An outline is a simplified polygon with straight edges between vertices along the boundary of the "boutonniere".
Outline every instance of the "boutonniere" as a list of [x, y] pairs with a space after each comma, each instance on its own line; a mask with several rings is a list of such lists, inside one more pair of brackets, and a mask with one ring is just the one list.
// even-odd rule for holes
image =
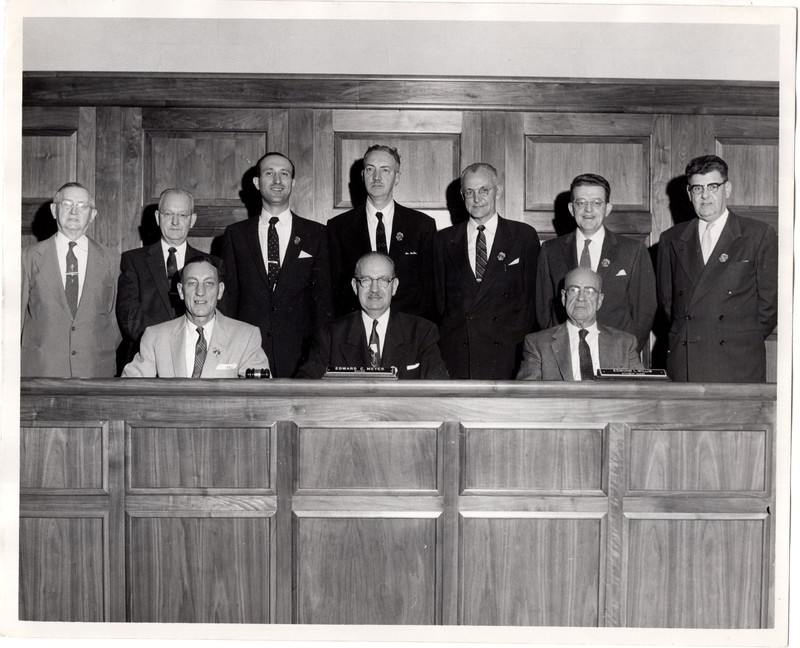
[[506, 255], [504, 252], [500, 252], [497, 256], [498, 261], [502, 262], [505, 259]]
[[299, 236], [295, 236], [293, 239], [293, 241], [294, 245], [299, 246], [301, 241], [300, 237]]
[[215, 347], [212, 349], [212, 353], [215, 357], [219, 357], [221, 354], [221, 352], [219, 348]]
[[606, 258], [605, 258], [601, 260], [601, 265], [603, 268], [607, 268], [610, 264], [610, 260]]
[[398, 242], [402, 241], [404, 238], [404, 234], [401, 232], [397, 232], [396, 236], [395, 237]]
[[721, 263], [725, 263], [728, 259], [728, 255], [724, 253], [720, 255], [719, 260]]

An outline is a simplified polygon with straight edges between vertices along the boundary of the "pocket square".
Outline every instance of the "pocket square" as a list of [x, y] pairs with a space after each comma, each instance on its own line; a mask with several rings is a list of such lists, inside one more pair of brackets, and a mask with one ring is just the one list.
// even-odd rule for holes
[[405, 370], [409, 370], [409, 371], [417, 368], [421, 365], [420, 364], [419, 362], [412, 365], [408, 365]]
[[221, 363], [216, 366], [215, 370], [220, 371], [226, 371], [234, 369], [237, 369], [238, 365], [235, 363]]
[[518, 264], [519, 264], [520, 259], [518, 258], [515, 259], [506, 265], [511, 266]]
[[308, 258], [312, 258], [312, 255], [302, 250], [301, 250], [298, 257], [300, 259]]
[[622, 269], [614, 276], [626, 276], [627, 274], [625, 270], [626, 269]]
[[415, 251], [407, 251], [403, 254], [408, 255], [417, 255], [417, 252]]

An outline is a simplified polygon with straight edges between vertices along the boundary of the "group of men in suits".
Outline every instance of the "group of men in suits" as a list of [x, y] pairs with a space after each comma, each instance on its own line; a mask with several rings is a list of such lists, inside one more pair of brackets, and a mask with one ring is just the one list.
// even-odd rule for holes
[[[773, 330], [777, 317], [777, 236], [771, 228], [727, 211], [731, 187], [725, 162], [715, 156], [698, 157], [687, 166], [688, 193], [699, 219], [677, 225], [661, 235], [656, 276], [643, 243], [608, 231], [604, 222], [612, 210], [610, 185], [601, 175], [583, 174], [572, 180], [569, 210], [576, 222], [576, 231], [541, 244], [533, 226], [501, 217], [496, 206], [504, 188], [495, 167], [478, 161], [461, 172], [461, 193], [470, 218], [438, 232], [433, 218], [395, 202], [394, 191], [400, 180], [400, 156], [391, 146], [375, 145], [366, 150], [362, 174], [367, 202], [322, 224], [297, 216], [289, 207], [296, 176], [293, 162], [282, 153], [268, 152], [258, 162], [254, 183], [261, 196], [261, 215], [227, 227], [223, 240], [221, 262], [189, 246], [187, 236], [196, 219], [192, 195], [177, 188], [163, 192], [156, 213], [162, 241], [122, 254], [122, 259], [84, 234], [96, 215], [92, 197], [83, 186], [71, 182], [60, 189], [51, 206], [59, 233], [23, 251], [22, 375], [112, 377], [120, 329], [138, 353], [123, 375], [192, 375], [191, 359], [212, 348], [213, 369], [199, 368], [199, 375], [236, 375], [246, 367], [268, 367], [275, 377], [319, 377], [328, 365], [398, 366], [400, 378], [585, 379], [588, 365], [640, 368], [638, 353], [647, 345], [658, 300], [671, 323], [668, 372], [675, 381], [765, 381], [764, 338]], [[229, 331], [249, 343], [238, 349], [236, 360], [221, 357]], [[257, 339], [265, 358], [253, 356], [252, 341]], [[203, 294], [197, 297], [198, 272], [202, 272]], [[196, 332], [209, 326], [216, 338]]]

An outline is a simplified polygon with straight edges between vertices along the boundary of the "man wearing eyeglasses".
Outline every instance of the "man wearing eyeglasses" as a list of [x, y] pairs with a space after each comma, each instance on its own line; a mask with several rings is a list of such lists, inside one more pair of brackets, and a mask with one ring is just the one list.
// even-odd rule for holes
[[522, 222], [500, 218], [495, 205], [504, 192], [496, 170], [492, 165], [480, 162], [465, 167], [461, 177], [461, 193], [470, 216], [466, 222], [444, 229], [437, 234], [435, 245], [435, 281], [442, 355], [451, 377], [458, 378], [501, 380], [513, 380], [521, 355], [521, 344], [524, 336], [535, 329], [535, 306], [534, 302], [539, 239], [535, 229]]
[[58, 190], [50, 206], [57, 228], [55, 236], [22, 249], [22, 306], [21, 375], [49, 377], [113, 377], [116, 372], [116, 350], [121, 338], [114, 310], [119, 270], [119, 254], [85, 235], [97, 214], [93, 197], [83, 185], [71, 181]]
[[318, 331], [308, 360], [298, 372], [297, 378], [321, 378], [329, 367], [366, 367], [381, 368], [396, 367], [398, 379], [448, 379], [448, 374], [439, 352], [437, 327], [424, 318], [392, 309], [392, 302], [399, 285], [393, 260], [383, 252], [369, 252], [358, 260], [351, 286], [360, 306], [360, 310], [337, 319], [325, 325]]
[[639, 358], [636, 338], [630, 334], [598, 323], [597, 315], [604, 303], [601, 276], [587, 268], [579, 267], [567, 273], [561, 293], [561, 300], [567, 314], [567, 321], [559, 326], [525, 336], [523, 361], [517, 376], [517, 380], [556, 380], [579, 381], [594, 380], [599, 368], [644, 369]]
[[126, 341], [125, 361], [132, 359], [138, 348], [140, 339], [146, 327], [169, 321], [184, 314], [185, 307], [177, 292], [178, 275], [186, 260], [203, 253], [187, 243], [187, 237], [196, 220], [193, 195], [183, 189], [169, 188], [161, 193], [155, 217], [161, 233], [160, 241], [148, 246], [127, 251], [122, 254], [116, 311], [120, 328]]
[[615, 233], [605, 227], [605, 221], [613, 207], [610, 201], [610, 184], [603, 176], [587, 173], [574, 178], [570, 187], [570, 201], [568, 208], [577, 225], [577, 230], [543, 243], [538, 265], [536, 299], [537, 322], [541, 328], [549, 328], [565, 321], [568, 317], [559, 294], [568, 271], [578, 267], [590, 268], [600, 276], [604, 287], [604, 308], [598, 315], [598, 321], [604, 325], [628, 332], [635, 336], [640, 352], [647, 344], [657, 306], [654, 269], [651, 260], [642, 242]]
[[667, 371], [672, 380], [696, 382], [766, 382], [766, 354], [764, 341], [777, 325], [777, 235], [773, 228], [760, 221], [740, 216], [727, 209], [732, 190], [726, 162], [716, 155], [707, 155], [691, 159], [685, 170], [688, 181], [687, 192], [698, 218], [674, 226], [662, 234], [659, 242], [657, 268], [659, 302], [670, 323]]

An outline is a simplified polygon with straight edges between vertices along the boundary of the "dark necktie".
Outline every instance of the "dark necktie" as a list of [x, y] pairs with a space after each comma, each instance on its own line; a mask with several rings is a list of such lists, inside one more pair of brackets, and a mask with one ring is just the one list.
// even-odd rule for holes
[[476, 245], [476, 278], [477, 282], [481, 282], [487, 265], [487, 250], [485, 234], [484, 235], [485, 225], [480, 225], [477, 227], [478, 231], [478, 235]]
[[584, 243], [584, 247], [580, 258], [579, 267], [588, 269], [592, 269], [591, 259], [589, 251], [590, 239], [585, 239]]
[[579, 335], [580, 339], [579, 344], [579, 362], [580, 366], [581, 380], [592, 380], [595, 378], [593, 370], [593, 366], [590, 348], [586, 339], [587, 334], [588, 336], [588, 330], [584, 329], [579, 329]]
[[267, 249], [268, 261], [268, 278], [271, 289], [275, 287], [280, 269], [280, 255], [279, 238], [277, 230], [275, 226], [279, 219], [278, 217], [272, 216], [269, 221]]
[[171, 292], [173, 288], [173, 281], [178, 271], [177, 264], [176, 251], [177, 251], [175, 247], [168, 247], [167, 270], [168, 288]]
[[380, 353], [380, 342], [379, 335], [377, 330], [378, 322], [377, 320], [373, 320], [372, 330], [369, 341], [369, 348], [371, 367], [376, 368], [380, 367], [381, 360]]
[[378, 222], [376, 232], [376, 250], [379, 252], [388, 253], [385, 231], [385, 227], [383, 221], [383, 216], [382, 212], [377, 212], [376, 215]]
[[207, 348], [207, 344], [204, 336], [202, 327], [197, 327], [198, 339], [195, 348], [195, 357], [192, 378], [199, 378], [206, 358]]
[[68, 251], [66, 257], [66, 268], [65, 295], [73, 317], [74, 318], [76, 313], [78, 304], [79, 282], [78, 262], [73, 250], [77, 243], [70, 240]]

